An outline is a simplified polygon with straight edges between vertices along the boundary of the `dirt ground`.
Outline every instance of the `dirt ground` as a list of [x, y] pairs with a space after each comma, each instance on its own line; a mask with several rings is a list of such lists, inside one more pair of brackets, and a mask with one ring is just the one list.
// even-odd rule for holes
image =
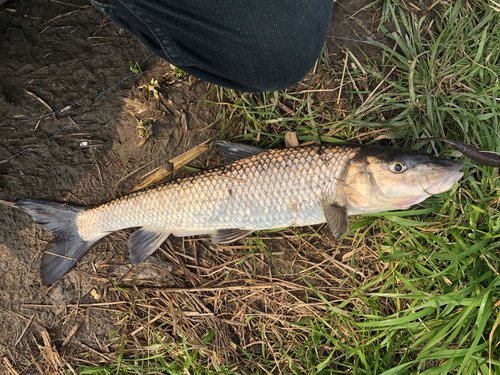
[[[216, 121], [216, 110], [202, 101], [212, 85], [192, 77], [177, 77], [168, 64], [150, 53], [136, 38], [122, 31], [84, 0], [35, 2], [8, 0], [0, 9], [0, 161], [0, 199], [10, 202], [25, 197], [62, 201], [88, 207], [125, 195], [148, 173], [195, 146], [217, 135], [222, 124]], [[0, 361], [5, 370], [10, 365], [24, 373], [50, 373], [57, 367], [64, 368], [68, 359], [82, 352], [88, 353], [87, 362], [103, 353], [113, 353], [118, 344], [113, 341], [122, 326], [114, 314], [130, 301], [116, 286], [134, 288], [139, 285], [151, 288], [190, 287], [199, 285], [201, 267], [211, 268], [242, 256], [242, 242], [215, 250], [209, 242], [174, 239], [142, 267], [135, 271], [127, 261], [127, 232], [113, 234], [96, 244], [68, 275], [50, 287], [41, 286], [40, 259], [46, 244], [53, 237], [20, 211], [6, 205], [0, 205]], [[362, 8], [371, 2], [361, 0], [336, 3], [329, 35], [364, 41], [377, 32], [380, 9]], [[286, 232], [280, 232], [281, 241], [269, 241], [268, 246], [284, 260], [294, 259], [304, 249]], [[356, 52], [360, 43], [328, 37], [328, 52], [332, 62], [342, 62], [347, 47]], [[336, 248], [327, 231], [320, 229], [325, 238], [310, 242], [321, 252], [335, 247], [338, 261], [350, 264], [349, 250]], [[349, 293], [350, 283], [342, 284], [346, 274], [342, 269], [336, 269], [329, 283], [333, 300]], [[231, 321], [242, 307], [229, 302], [220, 310], [208, 297], [203, 304], [213, 315], [224, 311], [224, 319]], [[221, 162], [218, 152], [212, 150], [190, 164], [205, 169]], [[160, 83], [161, 100], [146, 98], [140, 87], [150, 82], [153, 77]], [[355, 262], [368, 274], [378, 271], [374, 268], [365, 268], [376, 256], [366, 243], [366, 253]], [[241, 343], [256, 334], [249, 330], [231, 329], [230, 323], [228, 336]], [[142, 144], [138, 124], [150, 119], [149, 137]], [[142, 75], [131, 74], [129, 62], [138, 62], [143, 72], [153, 70]], [[57, 360], [50, 359], [50, 352], [40, 352], [38, 345], [55, 348]], [[325, 262], [322, 257], [306, 251], [309, 263]], [[374, 56], [379, 52], [363, 44], [364, 51]], [[231, 128], [224, 137], [236, 135]], [[193, 280], [185, 264], [195, 276]], [[287, 275], [275, 279], [287, 280]]]

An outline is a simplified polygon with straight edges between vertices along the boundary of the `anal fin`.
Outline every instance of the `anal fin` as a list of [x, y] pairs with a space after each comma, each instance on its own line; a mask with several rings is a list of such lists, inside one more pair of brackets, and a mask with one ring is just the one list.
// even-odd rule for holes
[[220, 229], [215, 231], [211, 236], [211, 240], [214, 244], [218, 244], [229, 243], [235, 241], [244, 237], [253, 232], [253, 230], [248, 230], [236, 229]]
[[142, 262], [156, 250], [165, 240], [170, 234], [164, 228], [158, 227], [142, 227], [131, 234], [129, 238], [129, 261], [136, 266]]

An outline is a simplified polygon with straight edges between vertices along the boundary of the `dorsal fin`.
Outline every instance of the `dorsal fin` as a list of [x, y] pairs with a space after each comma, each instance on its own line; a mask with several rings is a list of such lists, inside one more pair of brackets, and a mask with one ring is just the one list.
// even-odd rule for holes
[[259, 154], [268, 150], [266, 149], [248, 145], [235, 143], [231, 143], [219, 141], [214, 141], [221, 151], [223, 157], [226, 164], [229, 164], [235, 161]]

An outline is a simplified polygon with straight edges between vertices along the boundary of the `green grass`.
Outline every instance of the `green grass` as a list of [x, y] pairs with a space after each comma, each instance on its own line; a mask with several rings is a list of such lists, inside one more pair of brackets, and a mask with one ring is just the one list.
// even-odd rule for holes
[[[464, 178], [452, 191], [430, 199], [411, 211], [376, 214], [352, 219], [349, 236], [352, 253], [345, 263], [359, 270], [358, 256], [363, 246], [369, 247], [376, 259], [363, 267], [367, 270], [376, 265], [379, 272], [361, 280], [352, 271], [338, 287], [349, 287], [350, 292], [337, 297], [325, 292], [328, 278], [320, 268], [301, 263], [296, 275], [287, 274], [280, 269], [280, 262], [259, 238], [250, 241], [249, 257], [254, 274], [261, 263], [260, 254], [267, 256], [275, 278], [284, 278], [302, 285], [300, 298], [315, 308], [314, 313], [301, 319], [287, 319], [286, 311], [277, 311], [273, 321], [249, 315], [245, 320], [249, 332], [257, 333], [258, 349], [248, 350], [236, 343], [231, 344], [238, 357], [227, 356], [225, 364], [215, 364], [209, 354], [223, 335], [216, 326], [195, 335], [196, 325], [174, 337], [166, 337], [161, 329], [147, 328], [144, 339], [150, 344], [131, 354], [121, 346], [120, 360], [93, 368], [83, 367], [82, 373], [131, 374], [139, 373], [200, 374], [238, 373], [353, 374], [500, 374], [500, 275], [498, 271], [500, 263], [500, 183], [497, 169], [477, 166], [467, 159]], [[236, 140], [267, 147], [283, 147], [285, 131], [296, 131], [300, 141], [323, 142], [350, 141], [391, 145], [420, 149], [443, 156], [458, 155], [441, 143], [415, 144], [414, 140], [421, 137], [438, 136], [466, 142], [486, 150], [500, 152], [498, 113], [500, 109], [500, 16], [487, 1], [441, 3], [433, 19], [414, 15], [412, 9], [393, 1], [384, 1], [384, 13], [397, 27], [397, 32], [387, 34], [391, 43], [378, 45], [383, 51], [382, 63], [365, 60], [362, 67], [348, 64], [342, 101], [337, 105], [338, 91], [326, 91], [339, 85], [342, 67], [322, 66], [306, 93], [289, 90], [283, 93], [243, 94], [216, 87], [208, 103], [218, 108], [217, 120], [223, 124], [220, 137], [226, 139], [230, 133], [237, 135]], [[226, 270], [225, 277], [229, 279], [245, 264], [243, 259]], [[312, 235], [309, 228], [293, 229], [298, 237]], [[254, 275], [254, 281], [263, 281], [265, 275]], [[165, 326], [174, 323], [167, 319]]]

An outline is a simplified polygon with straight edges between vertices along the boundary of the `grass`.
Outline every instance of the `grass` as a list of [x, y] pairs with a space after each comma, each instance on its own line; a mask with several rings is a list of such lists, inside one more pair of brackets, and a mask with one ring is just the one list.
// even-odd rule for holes
[[[381, 213], [351, 219], [350, 232], [342, 241], [332, 240], [326, 228], [291, 228], [278, 232], [255, 233], [240, 246], [226, 246], [217, 250], [204, 248], [206, 242], [191, 239], [182, 243], [184, 254], [169, 246], [162, 253], [185, 271], [172, 275], [176, 288], [116, 287], [107, 298], [124, 302], [114, 307], [119, 330], [98, 357], [93, 351], [79, 353], [74, 366], [80, 374], [272, 374], [281, 373], [304, 374], [500, 374], [500, 258], [500, 186], [498, 169], [477, 166], [467, 159], [464, 177], [452, 191], [432, 198], [409, 211]], [[437, 136], [463, 141], [487, 150], [500, 152], [498, 115], [500, 84], [500, 16], [493, 3], [482, 0], [441, 4], [425, 16], [414, 14], [414, 8], [389, 0], [383, 2], [384, 17], [396, 27], [392, 34], [382, 27], [390, 42], [377, 45], [383, 51], [381, 63], [364, 59], [359, 64], [348, 54], [345, 64], [321, 64], [298, 86], [283, 92], [244, 94], [216, 87], [205, 101], [217, 109], [217, 121], [221, 123], [220, 139], [231, 138], [264, 147], [283, 147], [285, 131], [294, 131], [302, 143], [350, 141], [416, 148], [446, 157], [458, 155], [441, 143], [415, 144], [415, 138]], [[205, 267], [193, 262], [197, 253], [204, 254]]]

